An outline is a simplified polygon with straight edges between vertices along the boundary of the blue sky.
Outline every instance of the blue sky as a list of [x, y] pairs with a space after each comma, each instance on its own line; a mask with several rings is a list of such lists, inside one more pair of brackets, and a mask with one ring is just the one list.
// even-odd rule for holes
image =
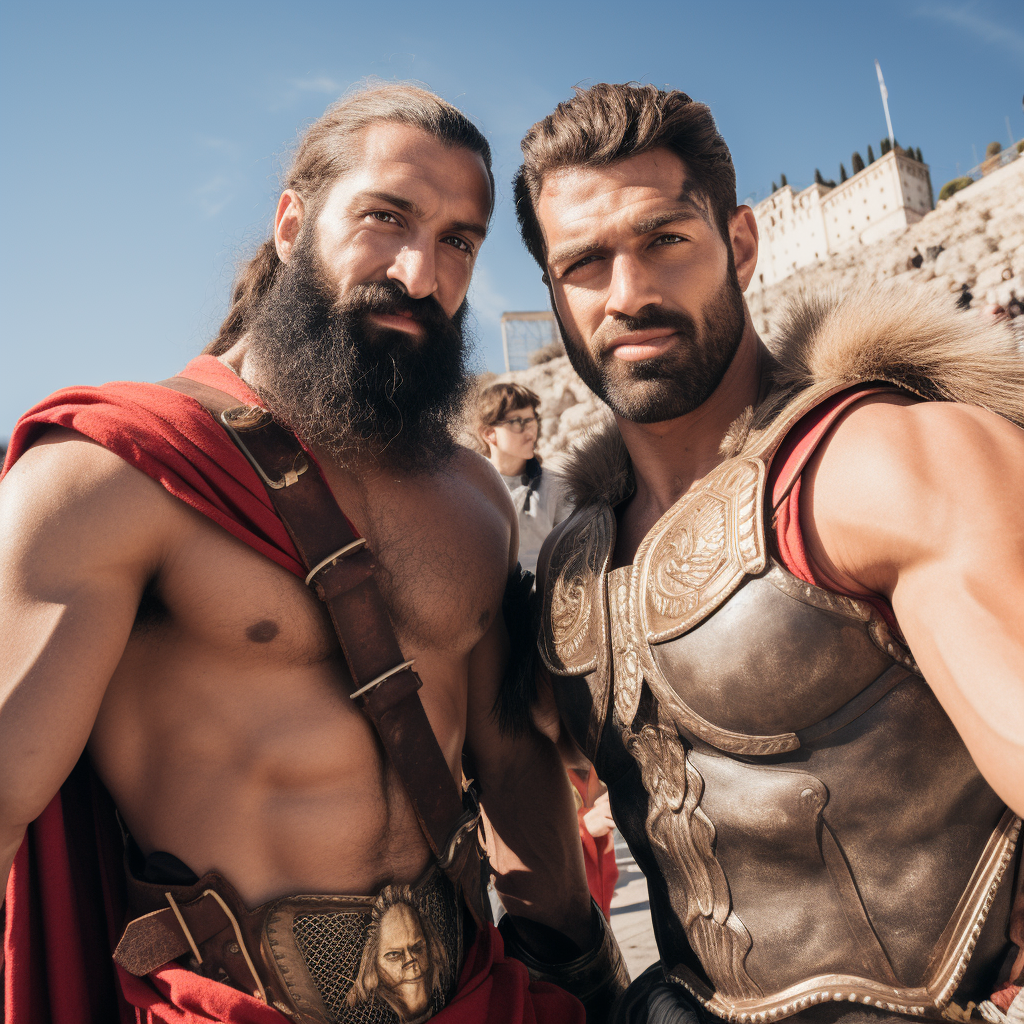
[[175, 372], [217, 331], [236, 264], [266, 235], [288, 152], [299, 131], [352, 84], [369, 75], [421, 81], [469, 113], [491, 139], [500, 193], [491, 235], [482, 249], [473, 290], [478, 367], [501, 368], [499, 317], [503, 310], [543, 308], [546, 294], [516, 235], [509, 185], [523, 132], [581, 82], [638, 80], [681, 89], [710, 105], [735, 158], [740, 199], [764, 197], [783, 171], [792, 185], [809, 185], [818, 166], [827, 179], [887, 133], [872, 61], [878, 58], [885, 74], [895, 133], [901, 144], [921, 147], [935, 187], [971, 166], [989, 141], [1024, 137], [1024, 8], [1019, 0], [856, 0], [852, 2], [625, 2], [485, 4], [304, 2], [50, 3], [7, 3], [0, 10], [0, 117], [5, 238], [0, 277], [0, 438], [7, 437], [19, 413], [58, 386], [118, 379], [159, 379]]

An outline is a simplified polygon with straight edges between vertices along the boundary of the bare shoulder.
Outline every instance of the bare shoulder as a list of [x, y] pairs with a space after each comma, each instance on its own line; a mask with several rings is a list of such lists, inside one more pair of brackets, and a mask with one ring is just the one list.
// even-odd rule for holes
[[459, 446], [447, 472], [462, 481], [479, 503], [478, 507], [497, 529], [495, 536], [501, 536], [503, 551], [507, 560], [506, 571], [513, 569], [518, 561], [519, 537], [518, 519], [507, 487], [495, 468], [488, 459], [464, 446]]
[[0, 484], [0, 529], [6, 546], [44, 546], [55, 540], [88, 542], [88, 547], [65, 550], [63, 558], [79, 552], [86, 561], [109, 559], [113, 553], [126, 558], [139, 555], [136, 545], [152, 550], [178, 513], [178, 504], [162, 486], [105, 448], [69, 429], [53, 428], [23, 454]]
[[466, 447], [460, 445], [451, 466], [452, 471], [461, 476], [474, 487], [508, 520], [515, 520], [515, 510], [508, 490], [496, 469], [488, 459]]
[[805, 496], [801, 504], [801, 521], [812, 556], [841, 578], [851, 579], [876, 592], [890, 593], [901, 566], [938, 554], [958, 537], [1004, 534], [1006, 524], [1020, 521], [1024, 507], [1024, 430], [996, 414], [977, 407], [953, 403], [919, 401], [903, 395], [877, 395], [861, 401], [844, 415], [819, 447], [805, 474]]

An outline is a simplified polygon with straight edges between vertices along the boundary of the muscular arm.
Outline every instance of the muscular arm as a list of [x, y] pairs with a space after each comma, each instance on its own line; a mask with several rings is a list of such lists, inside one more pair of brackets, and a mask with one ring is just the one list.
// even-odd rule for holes
[[583, 950], [592, 944], [590, 904], [574, 801], [562, 762], [552, 742], [533, 729], [512, 738], [499, 730], [494, 710], [507, 644], [503, 622], [499, 617], [473, 653], [467, 728], [467, 747], [493, 836], [492, 862], [502, 900], [511, 914], [540, 922], [569, 936]]
[[0, 485], [0, 876], [5, 881], [27, 825], [39, 815], [61, 785], [85, 747], [110, 678], [124, 650], [143, 588], [159, 566], [162, 512], [170, 500], [156, 484], [108, 452], [70, 432], [56, 430], [23, 456]]
[[946, 403], [907, 403], [905, 398], [880, 397], [862, 401], [836, 426], [807, 469], [801, 515], [809, 555], [828, 572], [854, 590], [888, 597], [920, 668], [988, 783], [1017, 814], [1024, 810], [1024, 431], [982, 409]]

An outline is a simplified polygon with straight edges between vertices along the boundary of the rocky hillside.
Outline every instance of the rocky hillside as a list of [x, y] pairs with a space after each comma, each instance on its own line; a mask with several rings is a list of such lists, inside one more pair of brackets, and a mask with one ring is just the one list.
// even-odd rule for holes
[[[952, 304], [966, 283], [974, 297], [972, 312], [995, 300], [1005, 304], [1012, 290], [1024, 298], [1024, 157], [942, 202], [918, 224], [872, 245], [836, 255], [764, 290], [749, 288], [746, 297], [757, 332], [770, 344], [772, 325], [791, 300], [803, 292], [835, 288], [844, 290], [896, 278], [912, 287], [947, 294]], [[541, 396], [542, 429], [538, 449], [545, 459], [564, 450], [608, 414], [581, 381], [563, 356], [523, 371], [499, 375], [497, 380], [512, 379], [529, 386]], [[912, 265], [915, 248], [922, 257], [919, 268]]]

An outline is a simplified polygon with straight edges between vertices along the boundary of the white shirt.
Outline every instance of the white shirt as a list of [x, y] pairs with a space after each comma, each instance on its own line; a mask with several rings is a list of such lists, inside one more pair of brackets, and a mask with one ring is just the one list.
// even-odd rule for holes
[[541, 469], [539, 477], [532, 478], [526, 473], [515, 476], [501, 476], [510, 492], [518, 517], [520, 534], [519, 543], [519, 560], [524, 570], [535, 572], [541, 548], [550, 531], [571, 513], [572, 507], [566, 496], [566, 482], [560, 475], [549, 469]]

